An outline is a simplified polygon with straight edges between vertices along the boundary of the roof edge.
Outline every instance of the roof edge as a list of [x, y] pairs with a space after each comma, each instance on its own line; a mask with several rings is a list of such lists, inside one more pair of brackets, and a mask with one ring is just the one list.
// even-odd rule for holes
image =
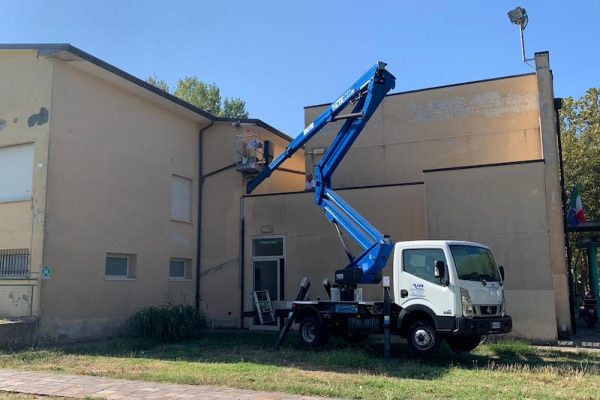
[[265, 129], [270, 131], [281, 138], [287, 141], [292, 142], [293, 138], [286, 134], [275, 128], [269, 124], [259, 119], [251, 118], [241, 118], [221, 117], [217, 117], [213, 116], [215, 122], [245, 123], [250, 124], [254, 124]]
[[270, 125], [259, 119], [249, 118], [244, 119], [234, 118], [218, 117], [169, 93], [164, 91], [129, 73], [82, 50], [68, 43], [26, 43], [22, 44], [0, 44], [0, 50], [36, 50], [45, 54], [43, 56], [47, 57], [51, 56], [51, 52], [66, 51], [82, 59], [110, 72], [183, 107], [212, 121], [219, 122], [229, 122], [252, 123], [270, 131], [285, 140], [292, 141], [291, 137]]
[[[530, 72], [528, 73], [518, 74], [478, 80], [464, 82], [430, 87], [406, 91], [387, 94], [385, 97], [389, 97], [393, 96], [402, 95], [420, 92], [447, 88], [480, 83], [506, 79], [522, 77], [537, 74], [534, 72]], [[327, 106], [332, 103], [323, 103], [320, 104], [304, 106], [304, 109]]]

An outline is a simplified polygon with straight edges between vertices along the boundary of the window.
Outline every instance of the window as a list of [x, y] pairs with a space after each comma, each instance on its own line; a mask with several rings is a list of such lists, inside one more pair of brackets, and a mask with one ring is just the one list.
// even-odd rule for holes
[[481, 281], [500, 281], [500, 275], [493, 256], [490, 250], [476, 246], [462, 245], [451, 245], [450, 248], [458, 276], [458, 279], [464, 280]]
[[283, 238], [261, 238], [259, 239], [255, 239], [252, 241], [253, 247], [253, 256], [283, 256]]
[[0, 278], [25, 278], [29, 276], [29, 249], [12, 249], [10, 250], [0, 250]]
[[171, 258], [169, 266], [169, 280], [187, 280], [191, 279], [191, 259]]
[[131, 254], [107, 254], [105, 266], [105, 277], [108, 279], [135, 279], [136, 256]]
[[182, 222], [191, 222], [191, 180], [180, 176], [172, 175], [171, 194], [171, 216], [172, 220]]
[[34, 148], [33, 144], [22, 145], [0, 148], [0, 202], [28, 200], [32, 198], [33, 162]]
[[446, 265], [446, 259], [442, 249], [408, 249], [403, 251], [403, 267], [404, 271], [427, 281], [434, 283], [439, 283], [434, 274], [435, 261], [443, 261]]

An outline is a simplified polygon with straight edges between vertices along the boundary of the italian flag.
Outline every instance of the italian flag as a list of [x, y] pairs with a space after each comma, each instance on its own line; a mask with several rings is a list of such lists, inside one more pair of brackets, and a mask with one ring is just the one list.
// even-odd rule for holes
[[576, 184], [571, 192], [570, 205], [567, 217], [567, 221], [569, 226], [574, 226], [585, 223], [586, 221], [579, 189]]

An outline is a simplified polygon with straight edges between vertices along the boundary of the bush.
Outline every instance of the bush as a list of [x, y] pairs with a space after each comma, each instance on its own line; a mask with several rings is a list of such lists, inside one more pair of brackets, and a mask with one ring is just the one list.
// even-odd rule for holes
[[184, 305], [166, 304], [168, 305], [143, 307], [131, 317], [131, 324], [132, 332], [135, 336], [158, 339], [163, 342], [169, 342], [194, 339], [199, 337], [201, 333], [201, 329], [205, 326], [205, 315], [201, 312], [197, 312], [193, 306], [189, 305]]

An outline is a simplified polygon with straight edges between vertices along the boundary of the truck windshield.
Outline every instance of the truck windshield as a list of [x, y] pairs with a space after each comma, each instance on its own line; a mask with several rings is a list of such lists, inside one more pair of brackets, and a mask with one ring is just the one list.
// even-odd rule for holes
[[492, 254], [490, 250], [481, 247], [465, 245], [449, 245], [459, 279], [463, 280], [482, 281], [500, 281], [499, 272]]

